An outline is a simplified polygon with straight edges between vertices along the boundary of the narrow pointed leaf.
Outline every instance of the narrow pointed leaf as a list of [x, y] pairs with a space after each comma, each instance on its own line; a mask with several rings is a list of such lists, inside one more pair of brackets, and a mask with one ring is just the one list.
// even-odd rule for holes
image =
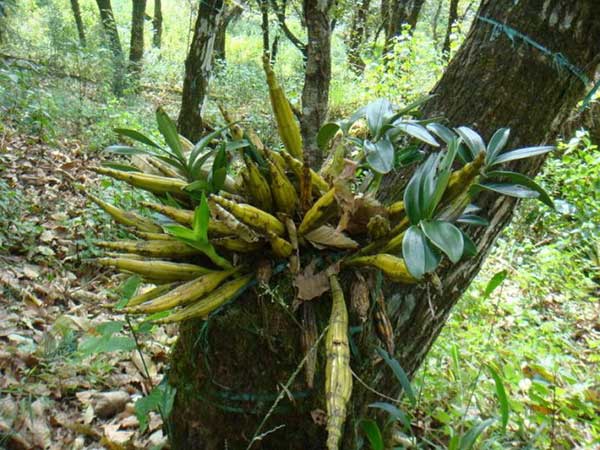
[[383, 437], [381, 431], [379, 427], [375, 421], [370, 419], [364, 419], [360, 421], [360, 425], [368, 440], [372, 450], [384, 450], [384, 446]]
[[395, 121], [404, 115], [414, 110], [432, 98], [433, 98], [433, 95], [428, 95], [418, 99], [402, 108], [396, 112], [394, 114], [390, 119], [390, 123], [391, 122]]
[[508, 140], [510, 133], [510, 128], [501, 128], [494, 133], [488, 144], [487, 149], [486, 158], [486, 162], [489, 163], [503, 150]]
[[140, 132], [131, 129], [121, 128], [115, 128], [114, 131], [119, 134], [130, 138], [136, 141], [162, 150], [162, 147], [160, 146], [151, 139], [146, 136]]
[[539, 193], [539, 200], [554, 210], [554, 205], [553, 201], [548, 194], [540, 185], [530, 178], [525, 175], [516, 172], [508, 171], [491, 171], [486, 174], [487, 178], [499, 177], [500, 178], [505, 178], [515, 183], [529, 188]]
[[145, 154], [154, 155], [155, 152], [145, 149], [138, 148], [124, 145], [112, 145], [107, 147], [102, 151], [109, 153], [123, 155], [128, 155]]
[[500, 376], [498, 372], [492, 365], [487, 365], [488, 369], [491, 375], [494, 380], [496, 389], [496, 395], [498, 399], [501, 415], [501, 422], [504, 432], [508, 424], [509, 416], [510, 412], [508, 399], [504, 385]]
[[493, 182], [486, 182], [474, 185], [474, 189], [480, 188], [488, 190], [512, 197], [521, 198], [538, 198], [540, 194], [536, 191], [524, 186], [517, 184], [507, 183]]
[[469, 225], [482, 226], [489, 226], [489, 221], [486, 219], [480, 216], [478, 216], [474, 214], [464, 214], [459, 218], [458, 217], [457, 222]]
[[494, 421], [494, 419], [488, 419], [476, 425], [467, 432], [461, 437], [460, 442], [458, 447], [462, 450], [471, 450], [479, 437]]
[[159, 131], [163, 136], [167, 144], [176, 156], [181, 160], [183, 160], [183, 151], [180, 139], [175, 124], [164, 110], [159, 107], [156, 112], [156, 117]]
[[471, 151], [473, 158], [480, 153], [486, 151], [486, 147], [484, 142], [481, 136], [476, 132], [470, 128], [464, 126], [454, 129], [460, 136], [464, 142]]
[[382, 410], [388, 413], [393, 419], [401, 422], [406, 429], [410, 429], [410, 420], [407, 415], [396, 406], [390, 403], [384, 402], [374, 402], [376, 403], [369, 404], [368, 407]]
[[426, 127], [430, 132], [434, 134], [442, 140], [448, 145], [452, 140], [457, 138], [456, 134], [452, 130], [445, 126], [439, 123], [435, 122], [427, 125]]
[[539, 146], [537, 147], [533, 147], [523, 148], [502, 153], [496, 156], [492, 162], [491, 160], [491, 165], [496, 165], [511, 161], [517, 160], [540, 155], [547, 153], [555, 149], [555, 146]]
[[389, 355], [387, 351], [379, 347], [376, 350], [386, 363], [392, 370], [394, 374], [400, 383], [404, 391], [412, 405], [415, 406], [417, 401], [416, 396], [409, 379], [408, 376], [397, 360], [390, 355]]
[[434, 147], [439, 147], [439, 144], [434, 137], [426, 128], [421, 125], [415, 123], [399, 122], [394, 123], [396, 129], [400, 130], [406, 134]]

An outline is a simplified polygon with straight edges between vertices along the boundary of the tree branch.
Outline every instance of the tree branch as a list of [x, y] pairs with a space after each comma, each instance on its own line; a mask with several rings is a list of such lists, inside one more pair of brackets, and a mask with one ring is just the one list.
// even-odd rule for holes
[[283, 32], [290, 41], [302, 54], [304, 59], [308, 58], [307, 57], [307, 50], [306, 45], [300, 39], [296, 37], [286, 24], [285, 17], [285, 6], [286, 2], [284, 1], [282, 6], [278, 5], [276, 0], [270, 0], [271, 6], [275, 13], [278, 22]]

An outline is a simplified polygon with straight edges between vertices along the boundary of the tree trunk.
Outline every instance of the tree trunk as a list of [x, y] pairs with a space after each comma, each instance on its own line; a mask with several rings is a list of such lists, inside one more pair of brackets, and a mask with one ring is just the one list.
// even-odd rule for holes
[[[184, 323], [173, 356], [170, 380], [178, 389], [171, 421], [175, 449], [195, 449], [230, 448], [245, 448], [273, 402], [273, 394], [281, 389], [303, 357], [298, 346], [300, 330], [280, 302], [267, 297], [258, 300], [248, 293], [207, 323]], [[498, 127], [509, 126], [512, 130], [509, 148], [552, 142], [558, 128], [588, 88], [581, 80], [566, 69], [557, 70], [553, 59], [524, 41], [513, 41], [482, 20], [477, 20], [461, 48], [434, 90], [435, 95], [424, 107], [425, 117], [445, 116], [451, 126], [470, 125], [479, 130], [487, 140]], [[450, 311], [477, 273], [498, 235], [510, 221], [516, 202], [507, 197], [485, 196], [476, 201], [490, 221], [490, 227], [467, 230], [480, 249], [477, 256], [451, 267], [443, 266], [439, 272], [443, 295], [430, 286], [410, 287], [388, 286], [386, 300], [389, 315], [394, 327], [396, 356], [405, 370], [412, 375], [420, 366], [447, 319]], [[484, 0], [478, 14], [508, 25], [554, 52], [559, 52], [591, 79], [600, 66], [600, 4], [594, 0], [573, 2], [569, 0]], [[323, 379], [324, 356], [320, 348], [315, 390], [308, 390], [298, 378], [287, 389], [293, 402], [286, 397], [260, 430], [266, 436], [251, 448], [277, 449], [323, 449], [323, 429], [316, 425], [315, 411], [324, 410]], [[352, 356], [352, 370], [375, 389], [394, 397], [400, 388], [383, 364], [372, 365], [373, 348], [377, 343], [368, 328], [353, 336], [361, 357]], [[358, 420], [370, 414], [365, 406], [379, 399], [357, 382], [354, 386], [344, 436], [344, 449], [354, 448]], [[396, 174], [383, 181], [388, 198], [398, 197], [408, 174]], [[513, 163], [515, 169], [532, 176], [540, 170], [544, 157]], [[330, 301], [314, 301], [320, 331], [326, 323]], [[292, 292], [282, 283], [276, 294], [285, 300]], [[348, 286], [348, 280], [342, 277], [343, 285]]]
[[443, 55], [447, 58], [451, 57], [450, 56], [450, 40], [453, 27], [458, 17], [458, 0], [452, 0], [450, 1], [448, 22], [446, 31], [442, 51]]
[[214, 51], [214, 56], [215, 60], [220, 60], [224, 61], [226, 58], [226, 39], [227, 29], [231, 23], [237, 20], [242, 15], [243, 10], [238, 4], [233, 4], [233, 6], [229, 7], [223, 16], [224, 16], [215, 38]]
[[316, 143], [316, 136], [319, 129], [326, 119], [328, 109], [329, 89], [331, 77], [331, 35], [329, 13], [332, 4], [331, 0], [304, 0], [303, 11], [307, 29], [308, 42], [306, 47], [307, 51], [307, 57], [305, 69], [305, 77], [302, 95], [302, 107], [301, 130], [304, 148], [304, 155], [305, 159], [311, 167], [318, 167], [322, 160], [322, 155]]
[[122, 95], [124, 84], [124, 61], [123, 52], [110, 0], [96, 0], [99, 10], [102, 24], [108, 41], [109, 47], [113, 54], [114, 73], [113, 80], [113, 92], [118, 96]]
[[86, 43], [85, 32], [82, 18], [79, 4], [79, 0], [71, 0], [71, 6], [76, 25], [79, 39], [81, 47], [85, 47]]
[[139, 80], [142, 67], [142, 61], [144, 50], [144, 21], [146, 5], [146, 0], [132, 0], [133, 7], [132, 8], [131, 33], [129, 63], [129, 69], [133, 78]]
[[384, 53], [387, 53], [393, 44], [393, 40], [401, 34], [403, 25], [408, 24], [413, 31], [417, 24], [419, 15], [425, 1], [426, 0], [391, 0], [388, 5], [389, 10], [387, 14], [388, 19], [385, 37]]
[[161, 45], [162, 33], [162, 24], [163, 20], [162, 13], [161, 0], [154, 0], [154, 9], [152, 23], [153, 34], [153, 38], [152, 42], [153, 47], [160, 49]]
[[360, 54], [361, 46], [365, 39], [366, 30], [365, 28], [369, 10], [370, 0], [362, 0], [356, 9], [355, 7], [353, 14], [347, 42], [348, 50], [347, 52], [350, 69], [359, 75], [363, 73], [365, 67], [365, 63]]
[[180, 133], [195, 143], [202, 135], [203, 129], [202, 114], [204, 103], [208, 93], [209, 79], [212, 73], [213, 53], [216, 31], [221, 25], [223, 17], [223, 0], [205, 0], [200, 3], [198, 14], [194, 29], [194, 34], [188, 55], [185, 64], [185, 75], [182, 98], [182, 103], [177, 126]]

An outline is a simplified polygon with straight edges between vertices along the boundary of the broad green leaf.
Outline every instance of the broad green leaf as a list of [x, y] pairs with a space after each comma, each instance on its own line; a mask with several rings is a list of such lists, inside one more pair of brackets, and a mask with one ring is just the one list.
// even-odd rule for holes
[[487, 173], [486, 174], [486, 178], [498, 177], [507, 179], [514, 183], [527, 187], [539, 193], [538, 199], [551, 208], [554, 209], [554, 204], [552, 200], [548, 194], [540, 185], [530, 178], [522, 174], [516, 172], [508, 171], [492, 171]]
[[380, 409], [387, 412], [394, 420], [400, 421], [403, 425], [405, 429], [411, 429], [411, 424], [410, 420], [407, 415], [394, 405], [390, 403], [384, 402], [376, 402], [369, 405], [367, 407]]
[[381, 431], [379, 427], [375, 421], [370, 419], [364, 419], [360, 421], [360, 425], [367, 438], [369, 441], [372, 450], [384, 450], [384, 446], [383, 437]]
[[340, 125], [334, 122], [330, 122], [325, 124], [319, 129], [316, 140], [317, 140], [317, 144], [320, 149], [324, 151], [326, 149], [329, 142], [335, 135], [340, 129]]
[[484, 291], [483, 296], [484, 299], [487, 299], [498, 286], [505, 280], [507, 276], [507, 270], [502, 270], [494, 275], [488, 282]]
[[504, 432], [508, 424], [509, 417], [510, 411], [508, 399], [503, 382], [498, 372], [492, 365], [487, 365], [488, 369], [491, 375], [494, 380], [496, 389], [496, 393], [499, 403], [501, 415], [501, 421]]
[[463, 236], [460, 230], [451, 223], [442, 221], [421, 221], [421, 228], [428, 239], [438, 248], [446, 254], [453, 263], [458, 262], [462, 256], [464, 248]]
[[476, 441], [483, 432], [487, 428], [494, 422], [494, 419], [488, 419], [476, 425], [463, 435], [460, 440], [459, 446], [460, 450], [471, 450], [473, 447]]
[[183, 162], [184, 161], [182, 144], [175, 124], [164, 110], [160, 106], [156, 112], [156, 118], [158, 125], [158, 129], [163, 136], [167, 144], [173, 152], [175, 156]]
[[493, 161], [496, 156], [502, 151], [506, 144], [508, 140], [510, 133], [510, 128], [501, 128], [494, 133], [487, 146], [486, 161], [488, 164]]
[[210, 157], [213, 156], [216, 150], [210, 149], [204, 154], [195, 159], [194, 163], [190, 166], [190, 172], [192, 176], [195, 181], [200, 180], [204, 173], [202, 170], [203, 166]]
[[501, 164], [507, 162], [540, 155], [547, 153], [555, 149], [555, 146], [539, 146], [537, 147], [533, 147], [523, 148], [502, 153], [496, 156], [495, 159], [490, 162], [491, 165], [496, 165]]
[[195, 236], [194, 231], [186, 227], [179, 225], [164, 225], [163, 227], [165, 231], [175, 237], [182, 240], [195, 240]]
[[223, 188], [225, 181], [229, 164], [227, 156], [224, 145], [221, 145], [215, 156], [213, 163], [211, 175], [211, 179], [213, 191], [217, 192]]
[[484, 182], [479, 184], [475, 184], [473, 187], [476, 189], [480, 188], [498, 193], [509, 196], [519, 198], [538, 198], [540, 194], [538, 191], [529, 188], [518, 184], [507, 183], [493, 182]]
[[423, 175], [422, 165], [415, 170], [415, 171], [408, 183], [403, 195], [403, 199], [406, 212], [412, 224], [416, 224], [421, 220], [422, 214], [420, 203], [420, 192], [421, 178]]
[[364, 147], [367, 161], [371, 168], [378, 173], [383, 174], [390, 172], [394, 166], [394, 149], [392, 144], [386, 136], [377, 142], [372, 142], [368, 140], [364, 140]]
[[457, 138], [456, 134], [452, 130], [441, 124], [435, 122], [427, 125], [426, 127], [429, 131], [437, 136], [441, 139], [447, 144], [448, 144], [453, 140]]
[[158, 412], [166, 421], [171, 413], [174, 402], [176, 392], [176, 388], [172, 387], [165, 379], [151, 391], [148, 395], [137, 400], [134, 407], [135, 413], [140, 425], [140, 430], [142, 433], [146, 431], [149, 423], [149, 412]]
[[395, 129], [399, 130], [410, 136], [415, 138], [425, 143], [434, 147], [439, 147], [439, 143], [435, 139], [433, 135], [424, 127], [416, 123], [404, 122], [394, 122]]
[[379, 137], [382, 128], [393, 113], [392, 106], [388, 99], [378, 99], [366, 105], [365, 113], [367, 120], [367, 124], [373, 137]]
[[413, 389], [408, 376], [401, 366], [397, 360], [392, 357], [382, 348], [378, 347], [376, 350], [377, 352], [391, 369], [398, 380], [403, 389], [412, 405], [415, 406], [417, 402], [416, 396]]
[[122, 155], [126, 155], [145, 154], [154, 155], [156, 152], [146, 149], [142, 149], [130, 146], [124, 145], [112, 145], [107, 147], [102, 151], [109, 153]]
[[464, 251], [463, 254], [464, 257], [472, 257], [476, 255], [478, 250], [475, 244], [472, 240], [467, 234], [463, 232]]
[[420, 279], [425, 273], [429, 273], [435, 270], [439, 264], [440, 258], [439, 254], [431, 247], [421, 229], [418, 225], [412, 225], [407, 231], [403, 239], [402, 253], [409, 271], [415, 278]]
[[108, 335], [104, 335], [100, 336], [92, 336], [85, 339], [79, 344], [78, 349], [85, 357], [92, 354], [112, 352], [123, 351], [132, 351], [136, 346], [135, 340], [131, 337]]
[[421, 183], [419, 189], [419, 204], [421, 212], [421, 219], [426, 219], [430, 218], [433, 211], [432, 206], [435, 198], [436, 187], [438, 183], [438, 179], [437, 174], [439, 165], [442, 157], [442, 153], [438, 153], [430, 155], [423, 165], [421, 171], [422, 169]]
[[121, 298], [115, 307], [115, 309], [120, 309], [126, 305], [130, 298], [134, 296], [138, 289], [141, 283], [141, 278], [137, 275], [133, 275], [123, 282], [119, 288]]
[[454, 129], [460, 136], [464, 142], [471, 151], [473, 158], [480, 153], [486, 151], [486, 147], [484, 142], [481, 136], [476, 132], [470, 128], [464, 126]]
[[188, 165], [190, 168], [195, 167], [202, 167], [198, 166], [196, 160], [203, 151], [212, 141], [214, 139], [235, 123], [225, 126], [210, 133], [200, 139], [194, 146], [190, 153], [188, 161]]
[[466, 164], [470, 162], [474, 159], [472, 154], [469, 148], [461, 141], [460, 142], [458, 149], [457, 155], [460, 161], [464, 164]]
[[205, 195], [203, 192], [200, 204], [195, 210], [194, 218], [193, 222], [194, 232], [197, 241], [204, 243], [208, 243], [208, 226], [210, 218], [210, 212], [207, 200]]
[[456, 220], [458, 221], [456, 222], [469, 225], [484, 226], [489, 226], [489, 221], [486, 219], [477, 215], [473, 214], [464, 214]]
[[119, 128], [115, 128], [114, 131], [119, 134], [130, 138], [136, 141], [156, 148], [162, 150], [162, 147], [157, 144], [152, 140], [140, 132], [131, 129]]

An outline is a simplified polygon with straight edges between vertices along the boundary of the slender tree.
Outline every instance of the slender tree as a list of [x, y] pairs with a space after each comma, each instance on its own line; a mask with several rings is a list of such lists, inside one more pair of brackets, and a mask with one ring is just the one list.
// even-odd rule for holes
[[[568, 69], [557, 70], [555, 60], [525, 41], [514, 41], [501, 31], [504, 23], [544, 47], [562, 55], [591, 79], [600, 66], [600, 4], [594, 0], [552, 0], [548, 3], [537, 0], [484, 0], [472, 29], [433, 92], [437, 94], [423, 108], [424, 117], [445, 116], [450, 126], [469, 125], [478, 129], [487, 140], [497, 128], [507, 126], [512, 129], [510, 148], [553, 142], [557, 129], [589, 87]], [[303, 356], [297, 352], [300, 331], [296, 323], [278, 302], [260, 301], [248, 293], [208, 322], [192, 321], [183, 324], [173, 355], [169, 380], [178, 389], [170, 422], [174, 449], [208, 449], [228, 447], [244, 448], [269, 410], [280, 386], [284, 385], [297, 368]], [[389, 312], [394, 329], [396, 356], [410, 376], [418, 369], [447, 319], [452, 308], [478, 271], [498, 235], [509, 222], [515, 209], [513, 198], [481, 197], [478, 203], [492, 224], [488, 227], [469, 230], [479, 250], [476, 257], [440, 271], [441, 292], [430, 286], [411, 288], [394, 285], [387, 288], [388, 303], [394, 306]], [[263, 425], [265, 432], [256, 448], [291, 449], [323, 449], [324, 429], [319, 424], [319, 410], [324, 409], [323, 380], [316, 377], [314, 391], [307, 388], [298, 376], [285, 391], [286, 395]], [[352, 360], [352, 370], [375, 390], [396, 397], [399, 387], [385, 364], [372, 364], [374, 342], [354, 337], [361, 358]], [[353, 389], [342, 449], [356, 448], [354, 438], [358, 420], [366, 415], [367, 405], [381, 399], [357, 381]], [[388, 198], [396, 198], [409, 174], [399, 173], [383, 181]], [[532, 176], [541, 168], [543, 156], [515, 163], [513, 168]], [[328, 302], [314, 301], [317, 310], [324, 304], [326, 318]], [[482, 19], [495, 20], [496, 27]], [[319, 368], [325, 365], [321, 354]]]
[[161, 48], [162, 32], [162, 25], [163, 21], [161, 0], [154, 0], [154, 8], [152, 22], [153, 36], [152, 43], [153, 47], [157, 48]]
[[308, 42], [306, 47], [307, 51], [304, 85], [302, 95], [302, 107], [301, 130], [305, 152], [305, 159], [311, 167], [319, 167], [322, 157], [316, 142], [316, 136], [319, 129], [324, 122], [328, 111], [329, 89], [331, 77], [331, 37], [330, 10], [333, 0], [304, 0], [303, 7], [303, 13], [307, 31]]
[[223, 19], [223, 0], [202, 0], [200, 3], [192, 40], [190, 48], [185, 64], [185, 76], [183, 88], [182, 103], [177, 125], [180, 133], [192, 141], [196, 141], [201, 137], [203, 130], [202, 111], [208, 92], [209, 80], [212, 73], [214, 44], [217, 33]]
[[450, 0], [448, 22], [444, 39], [442, 51], [446, 58], [449, 58], [450, 52], [450, 40], [452, 32], [453, 27], [458, 18], [458, 0]]
[[129, 65], [129, 70], [134, 79], [139, 79], [142, 66], [142, 61], [144, 50], [144, 21], [146, 5], [146, 0], [132, 0], [132, 7], [131, 34], [130, 44]]
[[214, 58], [218, 60], [226, 60], [226, 49], [225, 51], [227, 28], [241, 16], [243, 9], [239, 4], [235, 3], [227, 7], [223, 15], [223, 19], [219, 28], [218, 28], [214, 46]]
[[360, 74], [364, 71], [365, 64], [360, 54], [361, 48], [366, 36], [366, 25], [370, 4], [370, 0], [361, 0], [357, 7], [354, 9], [347, 40], [348, 52], [347, 50], [348, 60], [350, 67], [355, 73]]
[[86, 40], [84, 27], [80, 9], [79, 0], [71, 0], [71, 7], [75, 21], [77, 29], [79, 40], [81, 47], [86, 47]]
[[421, 10], [426, 0], [390, 0], [387, 3], [388, 10], [385, 16], [387, 20], [385, 31], [385, 39], [384, 52], [388, 51], [393, 42], [393, 39], [401, 34], [403, 25], [408, 24], [412, 31], [416, 27]]
[[113, 82], [113, 92], [117, 95], [121, 95], [123, 90], [124, 76], [124, 59], [123, 52], [113, 11], [112, 9], [111, 0], [96, 0], [99, 9], [101, 21], [107, 38], [109, 47], [113, 54], [114, 73]]

